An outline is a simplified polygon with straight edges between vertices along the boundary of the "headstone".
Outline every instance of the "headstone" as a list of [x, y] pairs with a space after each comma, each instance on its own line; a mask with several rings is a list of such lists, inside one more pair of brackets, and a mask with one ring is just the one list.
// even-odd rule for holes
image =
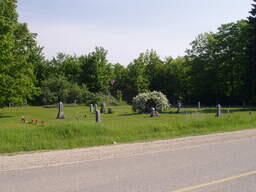
[[95, 113], [98, 109], [98, 105], [96, 103], [94, 106], [94, 111]]
[[90, 104], [90, 112], [93, 113], [94, 111], [94, 109], [93, 104]]
[[217, 110], [216, 115], [217, 117], [221, 116], [221, 105], [219, 103], [217, 106]]
[[99, 110], [97, 110], [96, 113], [96, 123], [101, 123], [101, 114]]
[[74, 102], [75, 106], [77, 104], [77, 100], [75, 98]]
[[150, 117], [155, 117], [156, 115], [156, 111], [154, 107], [152, 107], [151, 110]]
[[177, 113], [180, 113], [181, 106], [182, 106], [180, 101], [178, 101], [177, 106]]
[[112, 108], [108, 108], [108, 113], [111, 114], [113, 113], [113, 109]]
[[65, 118], [64, 115], [64, 106], [62, 102], [59, 102], [57, 106], [58, 106], [58, 110], [57, 119], [64, 119]]
[[101, 107], [101, 111], [100, 109], [101, 113], [106, 113], [106, 104], [102, 104]]
[[199, 100], [198, 102], [198, 108], [200, 111], [201, 108], [201, 104]]

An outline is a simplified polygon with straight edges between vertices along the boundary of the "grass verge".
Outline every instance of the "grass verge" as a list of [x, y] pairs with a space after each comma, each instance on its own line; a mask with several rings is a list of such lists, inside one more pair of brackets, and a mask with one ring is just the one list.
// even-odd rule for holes
[[[143, 141], [181, 137], [186, 136], [200, 135], [220, 132], [241, 130], [244, 129], [256, 128], [256, 115], [245, 112], [228, 113], [218, 118], [214, 116], [214, 113], [184, 113], [180, 114], [168, 113], [161, 114], [161, 117], [151, 118], [146, 114], [134, 114], [128, 111], [128, 107], [116, 109], [117, 113], [111, 115], [107, 114], [103, 114], [103, 124], [97, 124], [93, 122], [94, 114], [88, 114], [88, 119], [76, 120], [72, 118], [62, 121], [53, 121], [52, 123], [43, 126], [27, 125], [18, 126], [11, 128], [6, 127], [0, 128], [0, 153], [9, 153], [25, 151], [60, 149], [65, 149], [112, 144], [114, 141], [118, 143], [124, 143], [138, 141]], [[19, 122], [17, 125], [21, 125]], [[193, 111], [193, 109], [188, 110]]]

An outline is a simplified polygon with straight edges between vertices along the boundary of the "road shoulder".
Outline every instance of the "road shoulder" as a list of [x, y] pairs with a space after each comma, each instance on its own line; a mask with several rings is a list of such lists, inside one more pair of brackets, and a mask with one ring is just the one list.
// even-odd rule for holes
[[8, 156], [9, 155], [0, 155], [0, 171], [8, 171], [13, 170], [26, 169], [39, 168], [72, 164], [89, 161], [93, 161], [116, 158], [123, 158], [151, 153], [157, 153], [161, 152], [181, 150], [183, 149], [199, 147], [203, 145], [217, 144], [222, 143], [231, 142], [235, 142], [238, 140], [246, 139], [250, 137], [256, 137], [256, 129], [252, 129], [250, 130], [246, 130], [233, 132], [223, 133], [201, 136], [194, 136], [182, 138], [166, 140], [161, 140], [157, 141], [136, 143], [126, 144], [121, 144], [108, 146], [104, 146], [88, 148], [84, 148], [69, 150], [62, 150], [43, 152], [39, 152], [20, 154]]

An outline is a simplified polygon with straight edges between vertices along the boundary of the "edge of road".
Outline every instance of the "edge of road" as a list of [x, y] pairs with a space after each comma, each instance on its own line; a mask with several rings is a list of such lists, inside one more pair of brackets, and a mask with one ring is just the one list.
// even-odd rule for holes
[[69, 165], [89, 161], [95, 161], [107, 159], [120, 158], [125, 158], [147, 154], [186, 149], [194, 148], [199, 147], [204, 145], [225, 143], [230, 142], [234, 142], [252, 137], [256, 137], [256, 129], [245, 130], [232, 132], [220, 133], [198, 136], [192, 136], [180, 138], [163, 140], [145, 142], [122, 144], [116, 144], [114, 145], [75, 149], [67, 150], [59, 150], [27, 153], [23, 153], [7, 155], [0, 155], [0, 172], [6, 171], [19, 170], [49, 167], [67, 165]]

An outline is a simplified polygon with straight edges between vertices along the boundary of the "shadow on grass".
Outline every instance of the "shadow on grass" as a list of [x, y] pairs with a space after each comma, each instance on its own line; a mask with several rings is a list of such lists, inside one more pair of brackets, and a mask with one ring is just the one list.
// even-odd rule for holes
[[4, 115], [0, 114], [0, 119], [9, 118], [13, 117], [15, 116]]
[[[211, 109], [203, 109], [191, 111], [192, 110], [186, 110], [186, 108], [182, 108], [180, 112], [178, 113], [176, 112], [178, 111], [169, 111], [159, 113], [161, 114], [178, 114], [176, 115], [181, 114], [190, 114], [203, 113], [205, 114], [210, 113], [210, 114], [218, 112], [216, 111], [218, 110], [213, 108]], [[225, 108], [221, 110], [223, 114], [224, 113], [228, 113], [241, 112], [256, 112], [256, 108], [247, 108], [235, 109], [231, 109]]]
[[[256, 109], [254, 108], [245, 108], [243, 109], [222, 109], [222, 112], [225, 113], [242, 112], [249, 112], [256, 111]], [[216, 113], [216, 109], [204, 109], [199, 111], [202, 113]]]
[[117, 116], [138, 116], [144, 113], [127, 113], [125, 114], [120, 114]]

